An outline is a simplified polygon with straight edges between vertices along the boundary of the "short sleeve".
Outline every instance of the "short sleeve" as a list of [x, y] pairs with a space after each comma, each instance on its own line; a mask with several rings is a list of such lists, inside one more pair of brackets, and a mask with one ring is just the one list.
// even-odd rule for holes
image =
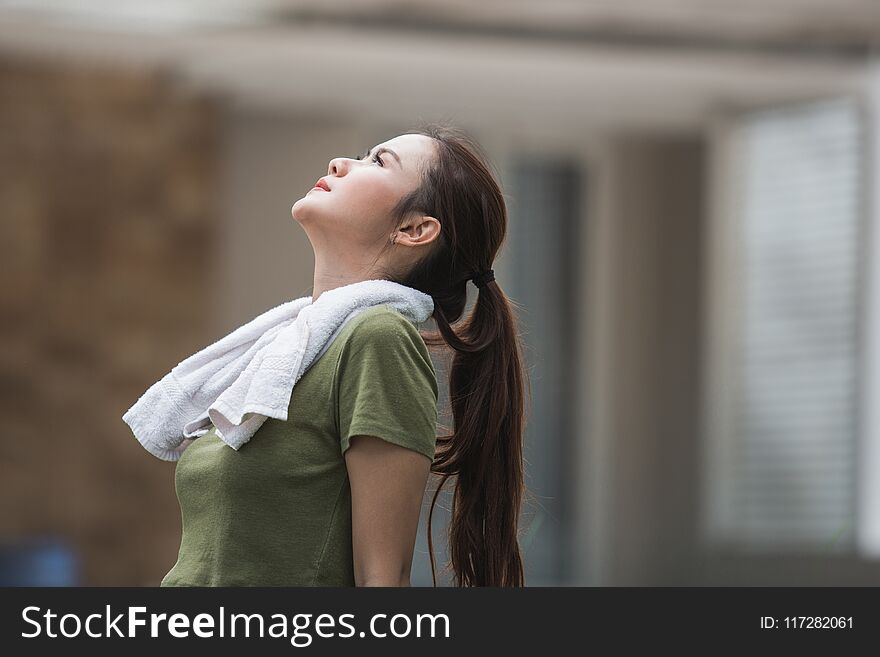
[[348, 449], [352, 437], [356, 435], [370, 435], [424, 454], [433, 461], [436, 440], [438, 387], [434, 368], [426, 346], [416, 327], [395, 310], [367, 315], [354, 328], [341, 352], [336, 373], [339, 427], [342, 454]]

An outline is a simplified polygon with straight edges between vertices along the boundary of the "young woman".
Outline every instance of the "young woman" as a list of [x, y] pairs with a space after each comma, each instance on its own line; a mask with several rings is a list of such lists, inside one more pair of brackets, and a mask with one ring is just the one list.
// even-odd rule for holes
[[[347, 323], [293, 389], [287, 421], [269, 419], [242, 451], [234, 452], [211, 431], [189, 445], [178, 461], [175, 482], [184, 523], [179, 559], [160, 585], [408, 586], [421, 505], [430, 471], [441, 477], [428, 514], [428, 539], [435, 586], [431, 520], [436, 497], [450, 476], [455, 483], [449, 530], [449, 552], [456, 586], [524, 586], [524, 576], [518, 541], [518, 518], [524, 492], [522, 446], [524, 376], [513, 305], [494, 280], [491, 267], [505, 236], [507, 220], [504, 197], [477, 145], [460, 130], [436, 123], [385, 140], [358, 158], [334, 158], [326, 176], [292, 206], [292, 216], [306, 232], [315, 253], [313, 300], [330, 289], [372, 279], [386, 279], [431, 295], [438, 332], [423, 332], [388, 304], [372, 307]], [[436, 436], [438, 388], [427, 345], [451, 347], [455, 353], [449, 373], [449, 396], [454, 425], [451, 435]], [[461, 322], [470, 279], [480, 290], [473, 312]]]

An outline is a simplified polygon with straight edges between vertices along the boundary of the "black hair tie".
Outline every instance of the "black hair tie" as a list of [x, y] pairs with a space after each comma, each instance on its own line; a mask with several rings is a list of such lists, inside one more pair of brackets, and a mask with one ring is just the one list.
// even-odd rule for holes
[[476, 273], [472, 275], [471, 279], [478, 288], [484, 287], [491, 281], [495, 280], [494, 273], [493, 269], [489, 269], [482, 272]]

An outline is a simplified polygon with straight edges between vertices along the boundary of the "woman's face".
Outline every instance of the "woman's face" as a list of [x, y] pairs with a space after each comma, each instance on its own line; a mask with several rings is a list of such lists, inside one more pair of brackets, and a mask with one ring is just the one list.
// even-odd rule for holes
[[318, 256], [322, 250], [332, 249], [334, 258], [350, 260], [352, 264], [370, 262], [392, 237], [391, 210], [404, 195], [416, 189], [420, 183], [419, 169], [435, 154], [434, 140], [428, 136], [416, 134], [404, 134], [377, 145], [359, 159], [340, 157], [330, 161], [327, 175], [321, 178], [329, 186], [329, 191], [312, 188], [294, 204], [291, 211], [293, 218], [300, 223], [307, 234]]

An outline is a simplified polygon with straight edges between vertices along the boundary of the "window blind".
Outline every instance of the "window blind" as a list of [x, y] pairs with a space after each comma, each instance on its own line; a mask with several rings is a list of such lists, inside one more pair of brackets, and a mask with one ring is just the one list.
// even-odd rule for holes
[[847, 99], [833, 99], [750, 112], [731, 121], [721, 152], [722, 221], [732, 223], [722, 228], [715, 255], [724, 264], [708, 304], [726, 304], [716, 312], [716, 335], [709, 348], [723, 351], [724, 371], [709, 374], [728, 378], [712, 388], [722, 396], [712, 401], [724, 407], [711, 426], [710, 449], [720, 450], [709, 484], [712, 537], [745, 549], [834, 550], [849, 548], [855, 535], [857, 453], [860, 358], [861, 258], [862, 130], [858, 105]]

